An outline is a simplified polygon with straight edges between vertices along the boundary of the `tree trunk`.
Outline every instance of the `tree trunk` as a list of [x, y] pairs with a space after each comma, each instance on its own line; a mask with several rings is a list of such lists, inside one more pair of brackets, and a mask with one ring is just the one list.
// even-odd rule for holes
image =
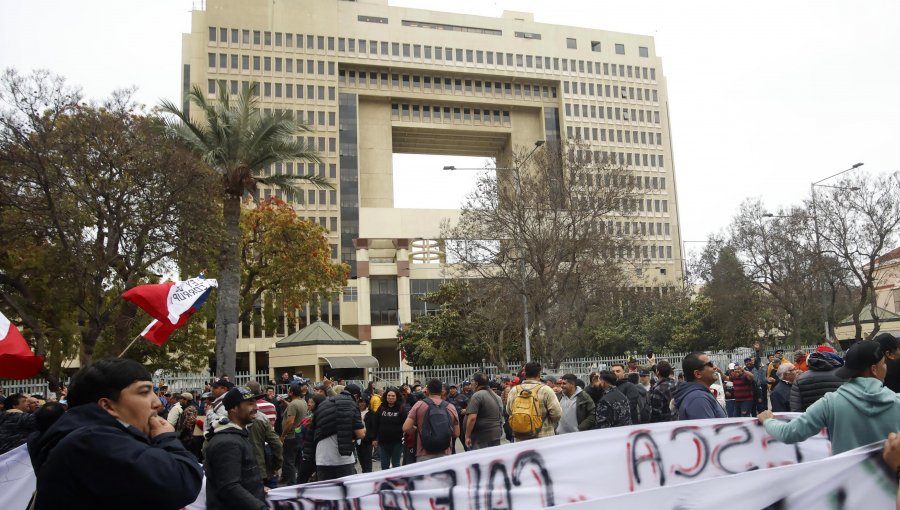
[[241, 203], [240, 196], [226, 195], [223, 206], [223, 214], [225, 233], [221, 247], [216, 310], [216, 372], [218, 376], [227, 375], [233, 378], [235, 373], [236, 357], [236, 345], [239, 309], [240, 263], [240, 225]]

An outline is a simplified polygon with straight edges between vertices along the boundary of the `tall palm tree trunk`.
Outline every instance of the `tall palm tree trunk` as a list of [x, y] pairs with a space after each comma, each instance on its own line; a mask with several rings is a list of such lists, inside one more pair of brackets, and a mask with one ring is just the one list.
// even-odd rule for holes
[[236, 354], [236, 345], [239, 310], [240, 262], [240, 230], [241, 196], [226, 194], [223, 207], [223, 213], [225, 236], [222, 241], [218, 289], [216, 307], [216, 372], [218, 376], [227, 375], [233, 378], [235, 374]]

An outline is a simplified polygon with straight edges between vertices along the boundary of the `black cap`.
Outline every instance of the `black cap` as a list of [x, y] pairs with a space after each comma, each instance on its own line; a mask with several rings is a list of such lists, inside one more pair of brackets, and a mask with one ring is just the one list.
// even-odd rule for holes
[[222, 402], [223, 406], [226, 411], [240, 404], [241, 402], [250, 400], [254, 401], [262, 397], [262, 395], [255, 395], [247, 389], [243, 387], [233, 387], [225, 395]]
[[892, 333], [884, 332], [877, 335], [873, 340], [878, 343], [881, 347], [883, 353], [894, 352], [900, 345], [900, 339], [896, 338]]
[[645, 369], [641, 369], [639, 372], [639, 375], [642, 376], [650, 376], [650, 371]]
[[211, 386], [212, 388], [221, 387], [231, 389], [235, 387], [234, 384], [227, 380], [223, 378], [220, 378], [220, 379], [212, 383]]
[[844, 357], [845, 365], [837, 369], [835, 373], [838, 377], [847, 378], [858, 377], [862, 372], [880, 361], [883, 357], [882, 349], [879, 343], [871, 340], [863, 340], [851, 346]]
[[357, 397], [361, 396], [361, 388], [357, 385], [353, 383], [350, 383], [344, 387], [344, 391], [352, 395]]

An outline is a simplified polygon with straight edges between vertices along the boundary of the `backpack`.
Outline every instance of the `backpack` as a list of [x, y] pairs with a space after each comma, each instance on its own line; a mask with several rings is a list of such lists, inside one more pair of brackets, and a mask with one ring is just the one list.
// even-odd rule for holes
[[511, 429], [517, 437], [534, 437], [539, 433], [542, 427], [542, 419], [539, 410], [537, 398], [537, 392], [540, 388], [540, 385], [532, 390], [525, 390], [520, 384], [517, 388], [518, 392], [516, 397], [510, 406], [510, 413], [508, 422]]
[[447, 408], [449, 405], [447, 401], [442, 401], [438, 406], [431, 398], [427, 397], [423, 400], [426, 402], [427, 409], [422, 424], [420, 435], [423, 449], [429, 453], [442, 453], [451, 446], [452, 436], [452, 422], [451, 417]]

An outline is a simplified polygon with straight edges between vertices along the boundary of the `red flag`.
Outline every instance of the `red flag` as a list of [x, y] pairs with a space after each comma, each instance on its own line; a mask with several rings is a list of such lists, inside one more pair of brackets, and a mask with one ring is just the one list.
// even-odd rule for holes
[[0, 312], [0, 377], [12, 379], [25, 379], [33, 377], [39, 372], [43, 365], [44, 358], [34, 355], [24, 338], [18, 330], [4, 315]]
[[133, 302], [155, 318], [139, 335], [158, 346], [162, 346], [170, 337], [173, 332], [183, 326], [188, 320], [206, 301], [213, 287], [217, 286], [217, 280], [207, 280], [202, 274], [198, 277], [182, 282], [168, 282], [164, 284], [152, 284], [139, 286], [123, 293], [122, 297]]

